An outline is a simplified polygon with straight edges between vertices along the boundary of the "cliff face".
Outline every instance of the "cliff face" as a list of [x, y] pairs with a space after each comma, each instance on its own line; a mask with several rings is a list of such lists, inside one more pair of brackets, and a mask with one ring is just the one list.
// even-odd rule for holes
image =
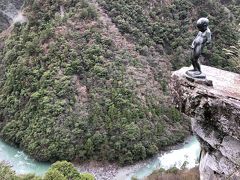
[[0, 5], [0, 32], [1, 32], [9, 27], [15, 16], [17, 16], [18, 12], [23, 4], [23, 0], [1, 0]]
[[173, 100], [174, 104], [184, 113], [192, 118], [192, 129], [199, 139], [202, 146], [202, 151], [200, 161], [200, 169], [201, 179], [205, 180], [222, 179], [236, 179], [240, 178], [240, 75], [210, 67], [204, 66], [202, 68], [208, 79], [213, 82], [213, 86], [208, 86], [195, 82], [191, 82], [186, 79], [185, 73], [188, 68], [183, 68], [173, 73], [171, 80]]

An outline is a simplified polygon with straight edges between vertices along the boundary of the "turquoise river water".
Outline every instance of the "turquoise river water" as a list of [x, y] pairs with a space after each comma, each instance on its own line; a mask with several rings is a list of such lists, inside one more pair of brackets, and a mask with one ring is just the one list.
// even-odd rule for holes
[[17, 174], [21, 174], [34, 173], [37, 175], [43, 175], [51, 165], [50, 163], [44, 163], [38, 162], [34, 160], [27, 155], [22, 151], [19, 149], [9, 145], [4, 142], [0, 139], [0, 161], [4, 161], [8, 164], [12, 166], [12, 169], [16, 171]]
[[[170, 151], [162, 154], [160, 154], [154, 158], [148, 163], [144, 166], [129, 176], [133, 176], [138, 178], [141, 179], [151, 174], [154, 170], [162, 168], [167, 170], [168, 169], [172, 167], [174, 167], [181, 168], [185, 163], [185, 167], [189, 169], [194, 167], [198, 165], [198, 161], [200, 153], [200, 144], [195, 136], [190, 136], [179, 149], [173, 150]], [[132, 178], [128, 178], [126, 179], [130, 179]]]
[[[161, 168], [168, 169], [174, 166], [179, 168], [185, 163], [187, 168], [193, 168], [198, 164], [198, 160], [200, 152], [200, 145], [195, 136], [190, 136], [185, 142], [182, 146], [177, 148], [176, 150], [172, 150], [165, 153], [161, 154], [150, 160], [143, 166], [139, 169], [131, 173], [126, 176], [123, 176], [124, 180], [129, 179], [133, 176], [141, 179], [146, 176], [151, 174], [155, 170]], [[43, 175], [47, 171], [51, 164], [49, 163], [44, 163], [38, 162], [31, 158], [27, 155], [21, 150], [7, 144], [0, 139], [0, 161], [4, 161], [11, 165], [13, 170], [15, 170], [17, 174], [34, 173], [37, 175]]]

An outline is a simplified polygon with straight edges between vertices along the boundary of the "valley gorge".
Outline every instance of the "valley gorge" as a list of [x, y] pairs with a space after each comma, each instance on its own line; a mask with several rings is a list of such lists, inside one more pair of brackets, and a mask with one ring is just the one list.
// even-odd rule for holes
[[[170, 146], [182, 143], [193, 131], [201, 144], [200, 174], [202, 180], [222, 179], [229, 177], [234, 180], [239, 177], [239, 90], [239, 75], [234, 73], [240, 73], [239, 58], [235, 50], [239, 41], [239, 25], [240, 5], [238, 1], [232, 0], [201, 1], [189, 0], [140, 0], [125, 1], [119, 0], [48, 0], [44, 1], [34, 0], [1, 0], [0, 5], [0, 138], [8, 144], [21, 149], [32, 158], [42, 162], [54, 162], [58, 160], [66, 160], [79, 163], [91, 161], [97, 161], [117, 164], [123, 166], [141, 162], [153, 157]], [[201, 60], [203, 64], [210, 65], [204, 67], [206, 74], [212, 79], [213, 87], [186, 80], [183, 74], [186, 69], [180, 67], [190, 65], [190, 42], [197, 32], [194, 22], [201, 16], [208, 16], [213, 34], [213, 43], [207, 47]]]

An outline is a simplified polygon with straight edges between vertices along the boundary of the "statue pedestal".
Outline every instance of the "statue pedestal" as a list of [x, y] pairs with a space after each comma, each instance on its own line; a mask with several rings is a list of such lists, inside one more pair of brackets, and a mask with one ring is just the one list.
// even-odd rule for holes
[[187, 72], [186, 70], [185, 76], [188, 81], [193, 82], [198, 84], [202, 84], [208, 86], [213, 86], [213, 84], [211, 80], [206, 79], [206, 75], [198, 71], [196, 71], [188, 70]]
[[197, 71], [190, 70], [186, 71], [186, 74], [190, 77], [200, 79], [205, 79], [206, 77], [206, 75], [201, 72]]

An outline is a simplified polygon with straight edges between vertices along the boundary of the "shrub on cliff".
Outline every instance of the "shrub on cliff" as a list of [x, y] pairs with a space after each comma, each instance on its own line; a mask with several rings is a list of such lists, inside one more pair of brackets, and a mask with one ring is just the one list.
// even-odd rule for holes
[[184, 170], [178, 169], [175, 167], [174, 167], [167, 170], [162, 169], [158, 170], [155, 170], [152, 174], [147, 177], [146, 176], [146, 180], [166, 179], [177, 180], [183, 180], [181, 179], [188, 180], [198, 180], [200, 179], [200, 175], [199, 172], [198, 167], [193, 168], [189, 170], [185, 169]]
[[15, 173], [11, 168], [11, 167], [3, 162], [0, 162], [0, 179], [7, 180], [7, 179], [10, 180], [14, 180], [16, 179], [16, 175]]
[[239, 43], [234, 46], [231, 46], [227, 49], [223, 49], [226, 54], [226, 55], [230, 56], [230, 60], [234, 67], [234, 71], [240, 73], [240, 42], [237, 42]]
[[42, 180], [42, 178], [34, 175], [34, 174], [18, 175], [16, 175], [15, 171], [12, 170], [10, 166], [6, 163], [4, 162], [0, 162], [0, 179], [3, 180]]

